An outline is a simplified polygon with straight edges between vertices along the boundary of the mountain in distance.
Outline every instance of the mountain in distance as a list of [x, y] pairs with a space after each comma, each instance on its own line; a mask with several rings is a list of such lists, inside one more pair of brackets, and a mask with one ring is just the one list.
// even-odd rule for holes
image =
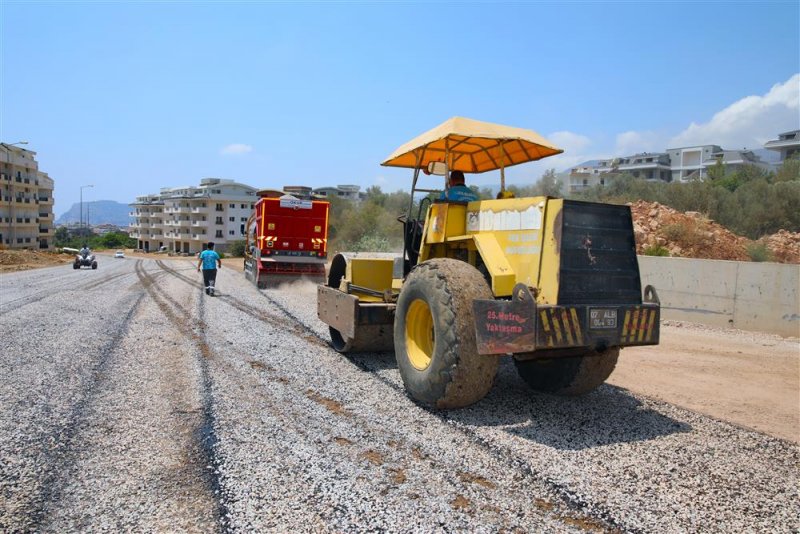
[[[131, 221], [128, 214], [131, 210], [129, 205], [109, 200], [98, 200], [100, 201], [83, 202], [83, 220], [85, 224], [88, 221], [90, 225], [111, 224], [122, 227], [128, 227]], [[74, 203], [71, 208], [56, 219], [56, 225], [75, 223], [80, 223], [81, 203]]]

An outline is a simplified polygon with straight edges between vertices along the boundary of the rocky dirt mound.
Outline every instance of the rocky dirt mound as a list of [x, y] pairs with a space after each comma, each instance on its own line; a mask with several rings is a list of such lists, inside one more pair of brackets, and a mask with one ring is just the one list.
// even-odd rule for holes
[[800, 263], [800, 233], [796, 232], [790, 232], [785, 230], [781, 230], [776, 233], [762, 238], [759, 241], [765, 244], [772, 254], [772, 261], [783, 263]]
[[[665, 255], [680, 257], [743, 261], [749, 261], [758, 257], [762, 261], [766, 260], [787, 263], [800, 263], [800, 233], [793, 233], [784, 230], [756, 241], [737, 235], [698, 212], [680, 212], [658, 203], [639, 201], [631, 205], [637, 249], [638, 254]], [[759, 245], [765, 245], [766, 249], [759, 255]]]
[[24, 270], [72, 262], [72, 254], [61, 254], [52, 252], [48, 252], [27, 250], [0, 250], [0, 272], [7, 272]]

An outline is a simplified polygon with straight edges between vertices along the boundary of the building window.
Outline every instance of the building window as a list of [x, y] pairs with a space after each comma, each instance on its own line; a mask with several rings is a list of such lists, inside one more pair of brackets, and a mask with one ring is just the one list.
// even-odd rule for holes
[[234, 231], [232, 230], [230, 230], [229, 233], [229, 235], [234, 235]]
[[232, 203], [230, 205], [229, 203], [229, 208], [234, 209], [235, 209], [236, 205]]
[[216, 239], [217, 238], [221, 238], [223, 237], [222, 232], [222, 230], [217, 230], [215, 234]]
[[247, 205], [246, 204], [242, 204], [240, 205], [241, 209], [247, 209]]
[[241, 217], [240, 220], [242, 222], [247, 222], [247, 218], [245, 217]]
[[229, 217], [229, 222], [235, 222], [235, 217]]
[[216, 211], [223, 211], [223, 207], [221, 203], [217, 203], [216, 206]]

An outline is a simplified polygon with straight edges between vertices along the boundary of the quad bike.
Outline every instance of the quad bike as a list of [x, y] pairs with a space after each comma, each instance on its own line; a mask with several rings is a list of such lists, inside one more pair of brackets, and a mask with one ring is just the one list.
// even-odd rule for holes
[[77, 254], [73, 263], [73, 269], [79, 269], [82, 267], [90, 267], [94, 270], [98, 268], [98, 264], [93, 253], [85, 251]]

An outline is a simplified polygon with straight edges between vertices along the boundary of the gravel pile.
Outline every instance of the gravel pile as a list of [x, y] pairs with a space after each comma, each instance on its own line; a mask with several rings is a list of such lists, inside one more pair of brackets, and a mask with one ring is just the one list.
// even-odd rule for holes
[[[452, 412], [432, 412], [417, 407], [405, 394], [392, 354], [339, 355], [328, 346], [328, 328], [316, 319], [316, 289], [302, 282], [275, 290], [256, 290], [238, 271], [221, 269], [215, 298], [204, 296], [191, 261], [126, 260], [96, 272], [89, 283], [67, 267], [4, 276], [0, 315], [0, 370], [7, 379], [0, 383], [0, 531], [146, 530], [312, 531], [603, 531], [792, 531], [798, 529], [798, 449], [793, 445], [606, 385], [584, 398], [568, 399], [532, 394], [506, 360], [488, 397], [473, 407]], [[93, 304], [93, 310], [79, 314], [73, 311], [80, 295]]]

